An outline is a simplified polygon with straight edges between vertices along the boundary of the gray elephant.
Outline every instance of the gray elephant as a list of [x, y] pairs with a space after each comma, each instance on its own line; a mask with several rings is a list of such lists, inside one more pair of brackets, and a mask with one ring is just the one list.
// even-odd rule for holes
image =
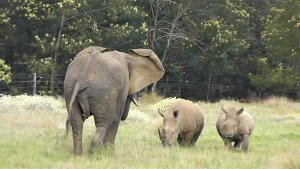
[[155, 53], [149, 49], [133, 49], [126, 53], [115, 51], [110, 51], [105, 48], [93, 46], [85, 49], [78, 53], [74, 59], [69, 65], [66, 74], [64, 82], [64, 92], [68, 113], [68, 118], [66, 124], [67, 128], [71, 124], [73, 135], [73, 151], [75, 155], [82, 155], [82, 139], [83, 123], [89, 116], [93, 115], [96, 128], [96, 131], [92, 140], [91, 147], [92, 152], [101, 145], [106, 144], [113, 144], [119, 126], [120, 120], [125, 120], [127, 117], [131, 101], [134, 101], [132, 95], [139, 91], [150, 84], [156, 82], [163, 76], [165, 71], [161, 62]]

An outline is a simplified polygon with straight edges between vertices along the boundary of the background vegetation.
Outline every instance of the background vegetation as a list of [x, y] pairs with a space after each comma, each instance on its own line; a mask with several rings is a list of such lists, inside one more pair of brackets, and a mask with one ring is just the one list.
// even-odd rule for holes
[[[271, 98], [263, 102], [251, 103], [242, 103], [222, 100], [216, 103], [197, 102], [201, 105], [205, 119], [205, 126], [202, 134], [194, 147], [190, 148], [163, 148], [158, 137], [157, 128], [162, 120], [157, 111], [157, 107], [165, 107], [175, 102], [176, 98], [169, 98], [165, 99], [151, 95], [143, 96], [140, 102], [141, 106], [137, 107], [132, 106], [127, 120], [121, 123], [116, 139], [115, 146], [90, 155], [88, 151], [95, 127], [91, 116], [84, 125], [84, 156], [79, 158], [73, 156], [71, 134], [66, 140], [64, 136], [65, 132], [64, 123], [67, 115], [62, 98], [55, 99], [51, 97], [31, 96], [22, 95], [13, 97], [5, 96], [0, 99], [0, 148], [1, 168], [49, 168], [53, 169], [60, 168], [69, 169], [96, 168], [123, 169], [154, 168], [172, 169], [177, 168], [197, 168], [224, 169], [228, 168], [251, 169], [255, 168], [260, 169], [268, 168], [277, 169], [293, 169], [300, 168], [299, 156], [300, 152], [300, 104], [284, 98]], [[243, 107], [254, 116], [256, 125], [250, 140], [250, 144], [248, 153], [226, 149], [215, 128], [215, 123], [222, 104], [226, 106], [233, 105]]]
[[215, 101], [221, 98], [249, 98], [255, 96], [278, 95], [296, 99], [300, 98], [300, 4], [299, 0], [204, 0], [200, 1], [196, 0], [105, 0], [5, 0], [0, 2], [0, 92], [9, 94], [32, 93], [33, 73], [37, 73], [39, 94], [63, 94], [62, 85], [67, 66], [78, 52], [91, 45], [101, 46], [126, 52], [130, 48], [152, 48], [162, 60], [166, 70], [165, 76], [159, 81], [157, 86], [149, 87], [149, 91], [157, 89], [161, 95]]

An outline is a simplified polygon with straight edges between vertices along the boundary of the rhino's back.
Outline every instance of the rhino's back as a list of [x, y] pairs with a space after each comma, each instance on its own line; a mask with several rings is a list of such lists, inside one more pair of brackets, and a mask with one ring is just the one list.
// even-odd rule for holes
[[177, 106], [180, 114], [180, 121], [182, 130], [188, 131], [189, 130], [198, 130], [202, 127], [203, 129], [204, 122], [204, 118], [203, 114], [199, 105], [190, 101], [184, 100], [180, 100], [182, 101], [177, 102]]
[[245, 111], [239, 115], [239, 133], [242, 134], [251, 134], [254, 128], [254, 121], [252, 115]]

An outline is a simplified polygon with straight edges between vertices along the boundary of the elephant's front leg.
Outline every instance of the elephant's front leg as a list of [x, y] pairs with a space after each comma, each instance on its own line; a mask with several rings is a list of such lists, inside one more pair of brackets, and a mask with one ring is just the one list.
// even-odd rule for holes
[[70, 120], [72, 128], [73, 136], [73, 151], [74, 155], [75, 155], [79, 156], [83, 154], [82, 141], [83, 122], [83, 119], [81, 113], [77, 104], [73, 104], [73, 110], [71, 116], [70, 115]]

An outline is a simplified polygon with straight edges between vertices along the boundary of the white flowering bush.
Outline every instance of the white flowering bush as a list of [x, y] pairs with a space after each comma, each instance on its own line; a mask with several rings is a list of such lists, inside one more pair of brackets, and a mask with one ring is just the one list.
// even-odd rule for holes
[[182, 99], [173, 97], [171, 98], [167, 98], [160, 101], [155, 104], [154, 105], [155, 108], [157, 109], [166, 110], [167, 108], [168, 107], [176, 102], [180, 100], [184, 100]]
[[144, 112], [141, 111], [137, 109], [131, 109], [133, 110], [129, 110], [131, 111], [129, 112], [127, 120], [130, 121], [142, 121], [140, 122], [150, 123], [154, 121], [154, 118]]
[[65, 111], [65, 105], [62, 98], [57, 99], [53, 97], [47, 96], [33, 96], [23, 95], [20, 95], [16, 96], [4, 96], [0, 98], [0, 107], [9, 108], [7, 107], [12, 107], [20, 109], [38, 110], [53, 111]]
[[[157, 110], [160, 109], [164, 110], [171, 105], [179, 100], [181, 99], [179, 99], [174, 97], [172, 98], [168, 98], [160, 100], [161, 99], [150, 97], [151, 98], [146, 97], [148, 98], [143, 100], [144, 104], [142, 104], [143, 106], [138, 107], [132, 106], [129, 113], [128, 117], [128, 121], [139, 121], [147, 123], [153, 123], [158, 115]], [[161, 101], [156, 101], [159, 100]]]

